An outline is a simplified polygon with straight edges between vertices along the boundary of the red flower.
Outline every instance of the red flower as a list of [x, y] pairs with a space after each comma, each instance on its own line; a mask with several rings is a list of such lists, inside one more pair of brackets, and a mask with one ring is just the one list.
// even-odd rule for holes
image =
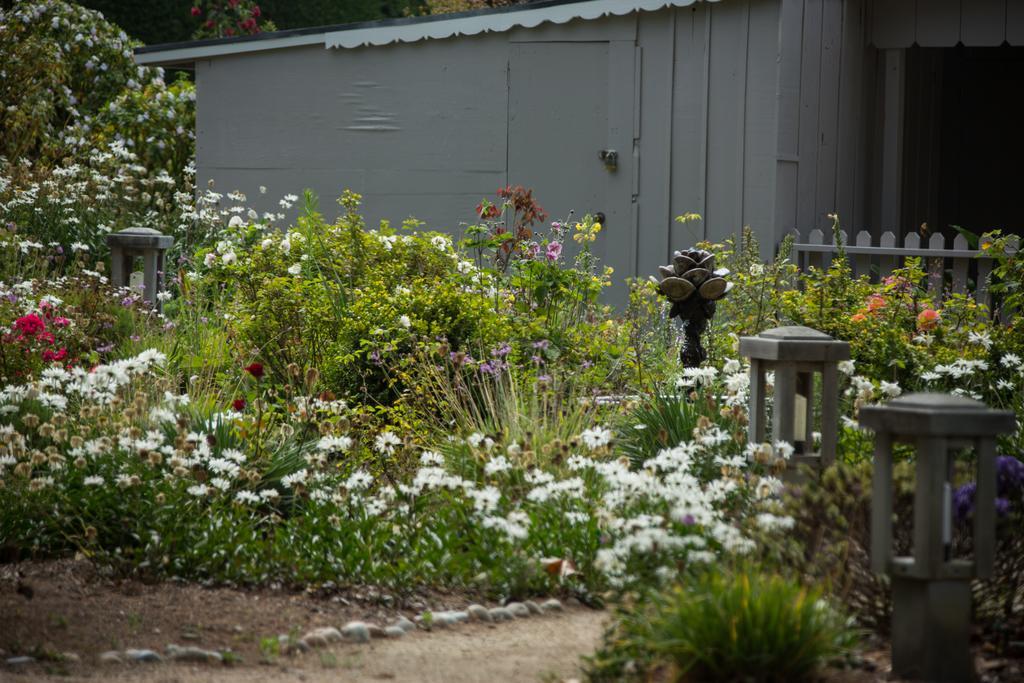
[[25, 336], [34, 336], [45, 329], [45, 322], [40, 316], [34, 313], [31, 313], [16, 320], [14, 324], [15, 329], [22, 333]]
[[261, 11], [260, 7], [257, 5], [253, 7], [251, 11], [251, 15], [253, 18], [257, 18], [261, 16]]
[[45, 331], [37, 334], [37, 339], [46, 343], [51, 344], [55, 343], [55, 337], [52, 332]]
[[66, 348], [62, 348], [55, 352], [51, 350], [44, 350], [41, 355], [43, 360], [47, 362], [60, 361], [66, 357], [67, 353]]
[[245, 408], [247, 404], [245, 398], [237, 398], [232, 402], [232, 406], [234, 410], [238, 412], [242, 412]]
[[206, 21], [205, 26], [207, 29], [212, 28], [216, 25], [213, 19], [210, 19]]
[[236, 7], [239, 3], [240, 0], [228, 0], [228, 4], [232, 9]]
[[257, 362], [254, 362], [244, 368], [244, 370], [252, 375], [256, 380], [261, 379], [264, 375], [264, 369], [263, 365]]
[[201, 10], [198, 6], [195, 6], [191, 7], [191, 15], [194, 16], [198, 16], [201, 14]]

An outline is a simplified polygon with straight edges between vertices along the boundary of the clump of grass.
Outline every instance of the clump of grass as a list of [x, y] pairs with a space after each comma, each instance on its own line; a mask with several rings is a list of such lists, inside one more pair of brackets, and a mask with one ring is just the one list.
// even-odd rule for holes
[[740, 568], [733, 571], [710, 571], [661, 593], [649, 595], [634, 605], [622, 609], [606, 637], [605, 646], [590, 659], [590, 680], [650, 680], [649, 676], [668, 681], [746, 681], [768, 683], [808, 680], [819, 668], [850, 650], [858, 637], [849, 620], [825, 600], [821, 591], [755, 568]]
[[699, 398], [695, 400], [680, 390], [675, 389], [665, 392], [654, 392], [639, 403], [625, 416], [620, 427], [617, 442], [619, 450], [629, 458], [633, 467], [642, 467], [645, 461], [657, 455], [661, 449], [674, 447], [693, 438], [694, 431], [701, 422], [701, 417], [711, 421], [715, 417], [714, 406]]

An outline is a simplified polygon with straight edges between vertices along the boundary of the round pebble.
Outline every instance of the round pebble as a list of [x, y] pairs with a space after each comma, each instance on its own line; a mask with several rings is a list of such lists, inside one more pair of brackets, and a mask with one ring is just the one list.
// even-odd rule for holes
[[24, 665], [29, 664], [35, 661], [34, 657], [26, 656], [14, 656], [6, 659], [6, 664], [12, 666], [20, 666]]
[[466, 611], [471, 619], [477, 621], [492, 622], [493, 618], [487, 608], [479, 604], [473, 604], [468, 606]]
[[506, 609], [516, 617], [521, 618], [528, 618], [530, 615], [530, 611], [525, 604], [518, 602], [511, 602], [506, 605]]
[[548, 600], [541, 604], [541, 609], [547, 612], [560, 612], [565, 610], [562, 604], [559, 600], [553, 598]]
[[527, 608], [531, 614], [538, 615], [542, 614], [542, 610], [540, 606], [536, 602], [532, 601], [525, 601], [524, 603]]
[[223, 659], [219, 652], [205, 650], [195, 646], [180, 647], [174, 644], [169, 644], [166, 649], [167, 656], [172, 660], [179, 661], [201, 663], [220, 663]]
[[451, 619], [458, 623], [461, 623], [469, 621], [469, 615], [467, 611], [452, 611], [448, 613], [448, 614]]
[[163, 657], [154, 651], [146, 649], [128, 649], [124, 651], [124, 655], [128, 660], [136, 662], [159, 662], [163, 660]]
[[353, 621], [345, 625], [340, 631], [346, 640], [358, 643], [366, 643], [370, 641], [370, 633], [366, 623], [359, 621]]
[[341, 633], [337, 628], [327, 626], [329, 627], [321, 627], [314, 630], [310, 633], [323, 637], [328, 643], [339, 642], [344, 639]]
[[500, 622], [513, 620], [515, 617], [511, 611], [504, 607], [497, 607], [489, 609], [489, 612], [493, 621]]
[[381, 638], [386, 637], [385, 629], [377, 624], [367, 624], [367, 628], [370, 634], [371, 638]]
[[396, 638], [404, 636], [406, 634], [406, 630], [400, 626], [394, 625], [390, 625], [392, 626], [387, 626], [384, 630], [386, 636], [392, 638]]
[[395, 622], [395, 625], [401, 628], [406, 632], [414, 630], [416, 627], [415, 623], [404, 616], [400, 616]]
[[300, 639], [307, 647], [312, 648], [323, 647], [327, 645], [328, 643], [327, 639], [321, 634], [311, 632], [308, 633]]
[[99, 658], [100, 663], [109, 664], [117, 664], [124, 663], [120, 652], [116, 651], [107, 651], [100, 654], [98, 660]]

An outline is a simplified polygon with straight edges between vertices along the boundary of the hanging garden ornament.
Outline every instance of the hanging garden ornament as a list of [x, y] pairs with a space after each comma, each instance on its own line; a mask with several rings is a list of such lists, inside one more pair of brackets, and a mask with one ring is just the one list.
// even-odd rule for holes
[[693, 248], [674, 252], [672, 266], [658, 266], [662, 279], [658, 282], [659, 290], [672, 304], [669, 317], [679, 317], [684, 323], [684, 342], [680, 355], [684, 367], [698, 367], [708, 356], [701, 344], [701, 338], [716, 310], [716, 302], [727, 294], [733, 284], [725, 279], [729, 273], [728, 269], [714, 269], [715, 255], [705, 250]]

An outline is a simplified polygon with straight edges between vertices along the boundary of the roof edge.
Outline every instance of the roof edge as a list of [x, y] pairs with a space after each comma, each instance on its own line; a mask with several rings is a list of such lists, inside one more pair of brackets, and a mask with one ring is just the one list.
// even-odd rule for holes
[[326, 48], [349, 48], [433, 39], [493, 32], [504, 32], [517, 27], [532, 28], [544, 23], [562, 24], [575, 19], [589, 20], [607, 16], [621, 16], [641, 10], [653, 11], [670, 7], [684, 7], [700, 2], [716, 2], [720, 0], [544, 0], [527, 4], [441, 15], [431, 15], [297, 29], [237, 37], [144, 46], [134, 49], [136, 64], [147, 66], [161, 66], [187, 64], [206, 58], [310, 45], [322, 45]]

